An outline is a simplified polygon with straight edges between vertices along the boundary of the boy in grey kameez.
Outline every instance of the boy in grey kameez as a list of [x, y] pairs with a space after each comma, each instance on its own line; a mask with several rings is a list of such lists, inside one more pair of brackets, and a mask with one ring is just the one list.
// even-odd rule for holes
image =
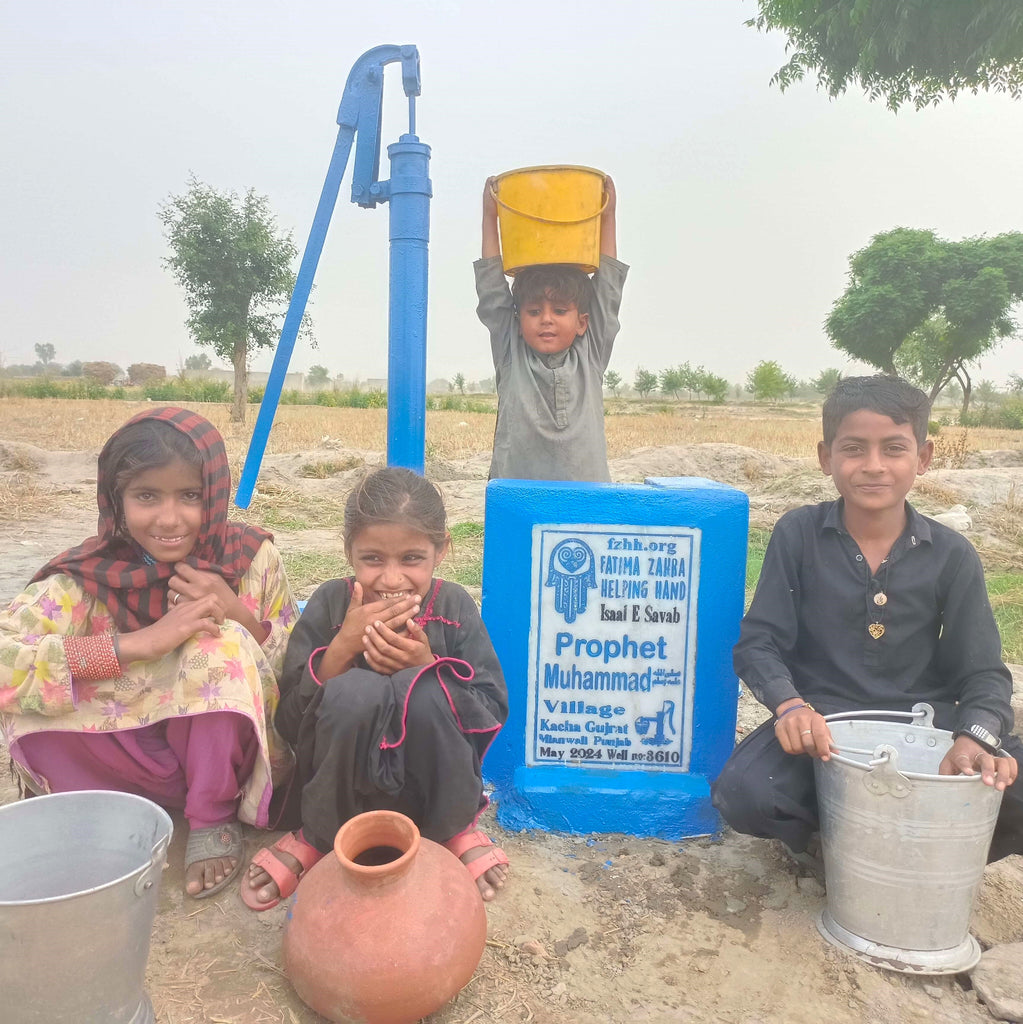
[[599, 268], [592, 281], [578, 268], [561, 265], [529, 267], [518, 273], [513, 296], [505, 277], [500, 254], [496, 204], [488, 181], [484, 190], [482, 256], [474, 265], [479, 304], [476, 313], [490, 332], [498, 398], [498, 411], [490, 478], [608, 481], [603, 399], [603, 378], [619, 328], [618, 312], [628, 267], [616, 259], [615, 189], [610, 178], [604, 179], [608, 202], [601, 216]]

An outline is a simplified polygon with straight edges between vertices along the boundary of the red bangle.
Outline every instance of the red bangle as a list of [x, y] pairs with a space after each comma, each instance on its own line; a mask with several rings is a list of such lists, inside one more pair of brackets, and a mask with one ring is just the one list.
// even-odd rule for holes
[[112, 633], [84, 636], [67, 636], [63, 638], [64, 650], [73, 679], [85, 681], [102, 681], [119, 678], [123, 673], [118, 659], [116, 639]]

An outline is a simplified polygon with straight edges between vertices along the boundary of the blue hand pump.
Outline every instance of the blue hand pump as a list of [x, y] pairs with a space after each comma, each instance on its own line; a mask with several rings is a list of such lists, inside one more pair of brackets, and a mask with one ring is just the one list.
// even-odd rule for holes
[[[337, 117], [339, 131], [309, 235], [237, 489], [235, 504], [244, 509], [250, 504], [286, 374], [353, 141], [357, 134], [351, 201], [364, 208], [374, 208], [379, 202], [390, 202], [390, 275], [387, 443], [387, 462], [423, 473], [425, 444], [426, 323], [428, 270], [429, 206], [432, 190], [429, 173], [430, 148], [415, 135], [415, 97], [420, 94], [419, 50], [413, 45], [383, 45], [367, 51], [355, 63], [346, 82]], [[378, 181], [384, 65], [401, 61], [403, 89], [409, 100], [409, 132], [387, 148], [391, 171], [390, 180]]]

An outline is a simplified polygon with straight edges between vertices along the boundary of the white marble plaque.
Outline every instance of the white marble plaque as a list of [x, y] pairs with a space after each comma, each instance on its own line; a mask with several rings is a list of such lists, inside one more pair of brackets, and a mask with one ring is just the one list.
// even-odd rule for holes
[[531, 607], [526, 762], [531, 765], [561, 764], [597, 768], [687, 771], [690, 753], [700, 542], [700, 530], [643, 526], [539, 524], [533, 526]]

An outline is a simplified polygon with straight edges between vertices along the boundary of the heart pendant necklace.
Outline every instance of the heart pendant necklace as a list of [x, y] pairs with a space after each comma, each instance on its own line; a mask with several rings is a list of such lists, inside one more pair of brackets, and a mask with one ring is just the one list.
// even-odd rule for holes
[[890, 553], [881, 563], [884, 567], [883, 577], [878, 590], [871, 596], [871, 579], [867, 580], [867, 594], [877, 611], [872, 611], [868, 602], [868, 618], [876, 616], [873, 621], [869, 622], [867, 628], [868, 633], [873, 639], [878, 640], [885, 635], [885, 627], [883, 621], [888, 601], [887, 588]]

